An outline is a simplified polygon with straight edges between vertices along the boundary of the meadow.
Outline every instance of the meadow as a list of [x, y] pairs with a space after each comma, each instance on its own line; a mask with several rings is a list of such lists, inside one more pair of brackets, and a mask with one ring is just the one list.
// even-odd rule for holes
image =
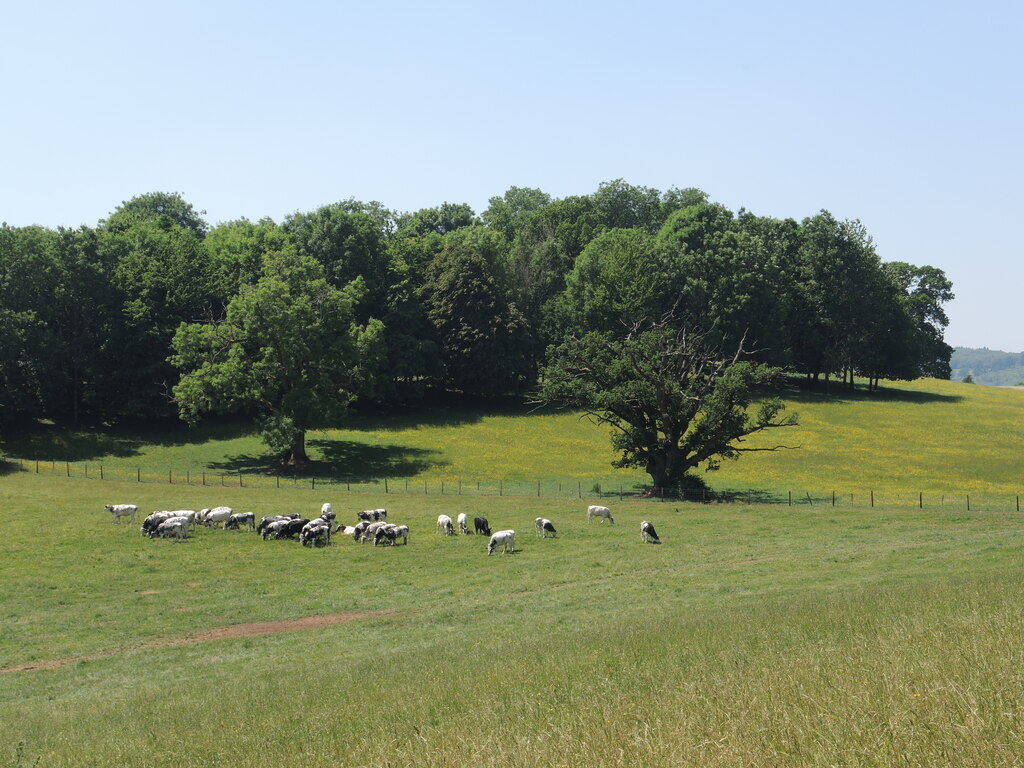
[[[586, 524], [587, 490], [582, 498], [396, 493], [383, 498], [379, 488], [240, 487], [106, 481], [23, 471], [14, 464], [0, 482], [0, 671], [0, 765], [81, 766], [928, 766], [1024, 766], [1024, 605], [1019, 601], [1024, 520], [1015, 510], [889, 505], [703, 504], [611, 499], [617, 525]], [[132, 502], [143, 510], [228, 504], [240, 511], [314, 513], [330, 500], [343, 521], [362, 508], [388, 506], [389, 518], [413, 528], [408, 547], [376, 548], [343, 539], [317, 551], [240, 532], [201, 529], [185, 543], [141, 538], [136, 525], [113, 524], [103, 504]], [[865, 463], [847, 474], [877, 472], [851, 435], [866, 414], [891, 430], [909, 430], [913, 411], [942, 431], [969, 428], [1007, 453], [1019, 438], [1018, 404], [1001, 391], [929, 383], [902, 396], [800, 403], [802, 424], [818, 407], [844, 445]], [[174, 436], [125, 448], [122, 437], [85, 439], [90, 461], [105, 447], [131, 461], [180, 453], [200, 463], [238, 461], [246, 436], [195, 445]], [[418, 446], [415, 435], [439, 427], [422, 421], [380, 429], [382, 444], [435, 451], [459, 474], [471, 474], [474, 441], [445, 419], [451, 439]], [[443, 538], [433, 529], [437, 514], [489, 516], [493, 527], [517, 529], [517, 553], [487, 557], [483, 536]], [[1014, 492], [1011, 454], [957, 469], [942, 441], [933, 443], [942, 456], [913, 460], [999, 492]], [[493, 456], [522, 462], [518, 439], [488, 420], [523, 421], [522, 434], [539, 443], [547, 430], [524, 417], [495, 414], [461, 419], [463, 429], [501, 434]], [[566, 448], [565, 463], [579, 470], [608, 459], [581, 445]], [[528, 471], [556, 477], [564, 455], [551, 447]], [[537, 515], [554, 520], [560, 537], [541, 541], [532, 532]], [[641, 544], [640, 520], [654, 520], [664, 544]], [[372, 446], [372, 424], [337, 437]], [[801, 459], [786, 477], [810, 476], [821, 459]], [[792, 461], [799, 451], [745, 457], [725, 471], [777, 456]], [[748, 467], [749, 477], [770, 477], [765, 468]], [[927, 435], [912, 438], [924, 455]], [[68, 458], [84, 449], [68, 443]]]

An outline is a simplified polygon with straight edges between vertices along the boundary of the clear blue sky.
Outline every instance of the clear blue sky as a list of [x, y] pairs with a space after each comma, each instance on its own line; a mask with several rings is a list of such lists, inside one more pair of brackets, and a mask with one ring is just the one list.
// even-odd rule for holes
[[882, 258], [942, 267], [955, 284], [948, 343], [1024, 352], [1024, 255], [1021, 244], [1024, 120], [1024, 6], [1009, 2], [632, 2], [519, 2], [498, 7], [484, 2], [217, 2], [37, 2], [5, 8], [2, 47], [0, 219], [12, 225], [93, 226], [125, 200], [150, 191], [180, 192], [213, 224], [243, 217], [276, 219], [351, 197], [409, 211], [446, 202], [468, 202], [478, 213], [512, 185], [538, 187], [555, 197], [589, 193], [613, 178], [660, 189], [696, 186], [730, 208], [797, 220], [823, 209], [865, 223]]

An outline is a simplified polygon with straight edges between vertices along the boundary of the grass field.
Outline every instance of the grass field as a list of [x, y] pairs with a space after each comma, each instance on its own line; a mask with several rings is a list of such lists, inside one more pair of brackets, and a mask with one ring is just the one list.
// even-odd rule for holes
[[[792, 386], [783, 393], [791, 411], [799, 414], [800, 426], [750, 439], [750, 447], [764, 446], [769, 439], [795, 448], [771, 453], [750, 453], [703, 477], [716, 489], [761, 491], [772, 499], [830, 499], [832, 492], [867, 506], [872, 490], [881, 504], [916, 504], [923, 493], [928, 506], [964, 505], [969, 494], [975, 507], [1006, 508], [1023, 489], [1020, 457], [1024, 455], [1024, 391], [933, 380], [886, 383], [881, 393], [849, 392], [835, 384], [828, 393]], [[535, 495], [539, 482], [541, 495], [570, 497], [599, 488], [607, 494], [629, 493], [651, 479], [639, 470], [613, 470], [608, 430], [574, 414], [550, 411], [534, 412], [520, 401], [440, 404], [430, 408], [356, 415], [348, 429], [310, 433], [308, 442], [313, 461], [301, 474], [376, 493], [390, 477], [389, 491], [456, 493], [460, 483], [466, 493]], [[183, 424], [95, 429], [42, 428], [8, 438], [0, 447], [26, 469], [56, 474], [98, 477], [101, 465], [106, 479], [199, 485], [205, 471], [209, 484], [238, 484], [240, 472], [248, 485], [275, 486], [280, 471], [246, 423], [208, 422], [192, 430]], [[301, 482], [284, 476], [281, 482]]]
[[[0, 481], [0, 766], [1024, 766], [1024, 580], [1021, 569], [1024, 517], [1011, 505], [918, 504], [917, 487], [1013, 498], [1020, 475], [1022, 393], [939, 381], [888, 386], [883, 397], [790, 393], [803, 425], [793, 435], [801, 450], [747, 456], [712, 478], [723, 487], [855, 487], [856, 503], [801, 505], [700, 504], [609, 498], [618, 525], [586, 525], [585, 505], [596, 500], [584, 481], [615, 483], [604, 431], [572, 416], [453, 406], [431, 413], [377, 416], [310, 440], [321, 469], [363, 467], [362, 483], [311, 488], [304, 483], [209, 486], [135, 479], [135, 466], [175, 465], [175, 472], [266, 471], [260, 444], [238, 424], [214, 424], [199, 430], [40, 430], [3, 444], [8, 456], [95, 464], [89, 479], [14, 462]], [[144, 540], [135, 525], [112, 523], [104, 503], [137, 503], [142, 510], [230, 505], [239, 511], [315, 513], [330, 500], [343, 522], [363, 508], [387, 506], [390, 519], [413, 528], [409, 547], [375, 548], [343, 539], [320, 551], [239, 532], [200, 529], [188, 542]], [[440, 495], [434, 483], [471, 477], [491, 466], [511, 482], [580, 483], [578, 496]], [[463, 512], [518, 531], [515, 555], [486, 557], [483, 536], [443, 538], [433, 529], [437, 514]], [[379, 472], [428, 480], [430, 493], [391, 492], [369, 481]], [[561, 535], [542, 541], [532, 534], [535, 516], [552, 518]], [[642, 518], [655, 522], [664, 544], [643, 545], [637, 529]], [[875, 508], [862, 503], [861, 482], [881, 488]], [[97, 481], [97, 464], [114, 474], [123, 464], [125, 479]]]
[[[144, 509], [225, 503], [261, 514], [280, 511], [316, 512], [327, 497], [307, 489], [219, 489], [212, 500], [195, 488], [107, 484], [23, 473], [3, 480], [0, 550], [5, 585], [0, 607], [0, 765], [81, 766], [634, 766], [1019, 765], [1024, 763], [1024, 608], [1020, 602], [1022, 518], [1014, 513], [673, 504], [629, 500], [614, 504], [617, 526], [586, 525], [583, 500], [414, 496], [389, 498], [389, 517], [412, 526], [410, 545], [384, 549], [342, 540], [322, 551], [262, 539], [250, 533], [201, 530], [187, 542], [143, 540], [134, 526], [112, 524], [102, 503], [132, 501]], [[516, 555], [486, 557], [483, 537], [441, 538], [432, 528], [439, 512], [485, 513], [495, 526], [518, 530]], [[336, 624], [276, 633], [270, 623], [333, 616]], [[341, 517], [379, 502], [379, 496], [332, 498]], [[540, 514], [556, 521], [559, 539], [536, 540], [531, 523]], [[644, 517], [655, 521], [665, 543], [641, 545], [637, 526]], [[243, 631], [218, 637], [225, 626]]]

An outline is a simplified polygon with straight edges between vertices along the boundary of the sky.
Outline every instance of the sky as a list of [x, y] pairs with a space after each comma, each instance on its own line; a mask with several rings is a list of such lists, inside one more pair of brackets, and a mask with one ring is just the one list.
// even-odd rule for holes
[[945, 340], [952, 345], [1023, 352], [1024, 259], [1019, 232], [1024, 199], [1024, 5], [1013, 2], [730, 2], [469, 2], [231, 2], [187, 0], [165, 3], [37, 0], [5, 9], [5, 38], [0, 50], [0, 220], [14, 226], [92, 226], [137, 194], [177, 191], [213, 224], [244, 218], [276, 220], [351, 197], [407, 212], [448, 202], [469, 204], [478, 214], [511, 186], [539, 188], [555, 198], [593, 193], [602, 182], [616, 180], [659, 189], [697, 187], [730, 209], [799, 220], [823, 210], [864, 223], [882, 260], [941, 267], [955, 285]]

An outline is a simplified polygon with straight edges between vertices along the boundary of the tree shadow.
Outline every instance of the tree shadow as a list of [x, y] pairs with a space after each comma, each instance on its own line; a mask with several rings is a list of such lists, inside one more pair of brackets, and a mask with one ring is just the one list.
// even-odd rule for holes
[[445, 466], [448, 462], [439, 461], [440, 451], [393, 445], [369, 445], [353, 441], [321, 439], [307, 441], [307, 447], [319, 453], [323, 457], [298, 467], [282, 467], [273, 455], [235, 455], [223, 461], [209, 464], [211, 470], [227, 473], [244, 473], [304, 477], [314, 477], [354, 482], [368, 482], [389, 477], [406, 477], [415, 475], [430, 468]]
[[209, 420], [193, 427], [176, 420], [165, 420], [145, 422], [124, 422], [78, 426], [60, 425], [49, 422], [37, 422], [19, 425], [9, 431], [2, 444], [5, 453], [14, 457], [69, 462], [82, 462], [104, 457], [129, 458], [140, 454], [142, 447], [148, 445], [171, 447], [199, 444], [215, 440], [230, 440], [253, 433], [252, 423], [242, 418]]
[[963, 400], [962, 396], [912, 390], [899, 389], [882, 386], [870, 393], [862, 383], [852, 390], [840, 381], [831, 381], [827, 389], [822, 382], [808, 383], [805, 378], [790, 376], [779, 390], [768, 394], [777, 395], [787, 402], [814, 404], [835, 404], [848, 402], [899, 403], [917, 404], [940, 403], [957, 403]]
[[0, 477], [4, 477], [19, 472], [26, 471], [20, 465], [10, 461], [2, 459], [0, 459]]
[[433, 394], [421, 403], [398, 406], [368, 405], [355, 410], [340, 428], [346, 429], [384, 431], [400, 431], [419, 428], [460, 426], [478, 423], [485, 418], [497, 416], [508, 417], [523, 417], [557, 410], [552, 407], [539, 407], [522, 397], [477, 397], [450, 392]]

